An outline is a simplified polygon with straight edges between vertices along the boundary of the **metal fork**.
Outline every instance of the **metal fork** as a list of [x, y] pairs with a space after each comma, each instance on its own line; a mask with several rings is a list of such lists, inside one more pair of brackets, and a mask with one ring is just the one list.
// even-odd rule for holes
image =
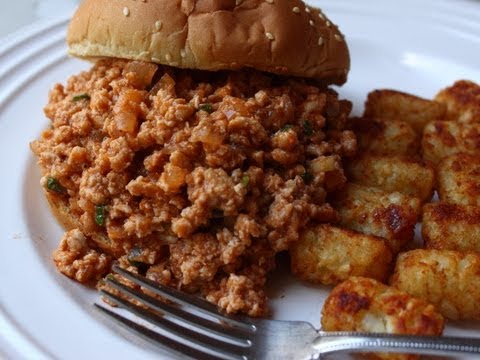
[[139, 306], [106, 290], [101, 290], [102, 294], [112, 302], [148, 322], [147, 326], [137, 319], [133, 320], [96, 303], [94, 305], [103, 312], [149, 341], [168, 349], [183, 357], [188, 356], [195, 359], [218, 359], [239, 360], [262, 359], [318, 359], [324, 354], [343, 351], [366, 352], [386, 352], [440, 355], [465, 354], [480, 354], [480, 338], [441, 337], [425, 336], [407, 336], [378, 333], [324, 332], [316, 330], [310, 323], [233, 317], [228, 317], [218, 312], [216, 306], [204, 300], [161, 285], [155, 282], [120, 268], [115, 265], [113, 271], [131, 281], [174, 303], [174, 305], [161, 301], [138, 290], [134, 290], [118, 281], [112, 276], [105, 279], [108, 284], [122, 294], [134, 299], [144, 306]]

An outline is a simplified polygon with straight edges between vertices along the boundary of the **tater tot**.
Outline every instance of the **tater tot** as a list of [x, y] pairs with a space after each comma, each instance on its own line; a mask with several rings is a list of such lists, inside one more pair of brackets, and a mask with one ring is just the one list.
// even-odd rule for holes
[[381, 238], [362, 234], [323, 223], [311, 228], [302, 233], [300, 238], [290, 250], [291, 268], [294, 275], [306, 281], [328, 285], [337, 284], [347, 279], [351, 276], [361, 276], [370, 277], [385, 282], [388, 276], [392, 259], [391, 251]]
[[403, 253], [398, 256], [394, 273], [390, 280], [391, 285], [414, 296], [421, 298], [431, 303], [447, 318], [455, 320], [462, 319], [469, 319], [480, 320], [480, 255], [473, 253], [463, 253], [447, 250], [417, 249]]
[[358, 148], [361, 153], [365, 152], [383, 155], [400, 155], [417, 156], [420, 148], [420, 137], [412, 128], [408, 123], [401, 121], [392, 121], [386, 122], [379, 120], [374, 120], [366, 118], [352, 118], [349, 122], [350, 126], [355, 133], [357, 137]]
[[438, 190], [440, 200], [457, 204], [480, 206], [480, 159], [479, 154], [472, 155], [472, 154], [459, 153], [448, 157], [442, 160], [437, 167], [438, 180]]
[[409, 241], [413, 240], [414, 232], [414, 228], [421, 211], [419, 199], [396, 192], [389, 193], [374, 187], [369, 187], [352, 183], [348, 183], [345, 188], [338, 192], [332, 202], [333, 207], [338, 211], [340, 218], [340, 225], [349, 229], [365, 234], [378, 236], [386, 239], [386, 242], [394, 254], [402, 250]]
[[397, 120], [404, 121], [410, 124], [414, 130], [421, 134], [426, 124], [431, 121], [440, 120], [444, 119], [446, 112], [446, 105], [435, 101], [424, 99], [414, 95], [405, 93], [398, 91], [385, 89], [387, 90], [376, 90], [369, 93], [365, 106], [365, 117], [387, 121]]
[[478, 154], [480, 150], [480, 123], [473, 123], [469, 124], [450, 121], [436, 121], [428, 124], [425, 128], [422, 141], [422, 150], [424, 160], [430, 161], [434, 164], [438, 164], [442, 159], [450, 155], [462, 152], [472, 154]]
[[472, 81], [464, 80], [459, 80], [453, 84], [453, 85], [442, 90], [436, 95], [435, 100], [446, 104], [447, 108], [447, 112], [446, 119], [466, 123], [476, 122], [480, 122], [480, 86]]
[[455, 250], [465, 252], [480, 252], [480, 208], [474, 206], [470, 206], [442, 203], [432, 203], [424, 206], [423, 212], [422, 235], [426, 248], [437, 249]]
[[[444, 319], [434, 306], [397, 289], [385, 285], [375, 280], [361, 277], [352, 277], [334, 288], [325, 301], [322, 311], [322, 331], [340, 331], [373, 332], [418, 335], [441, 335], [444, 327]], [[384, 359], [394, 359], [398, 360], [417, 359], [418, 355], [390, 354], [376, 354], [377, 357]]]
[[432, 197], [435, 177], [434, 169], [430, 166], [425, 164], [421, 161], [404, 156], [388, 156], [364, 154], [347, 162], [346, 167], [347, 174], [350, 180], [359, 184], [376, 187], [388, 192], [393, 192], [397, 191], [407, 195], [418, 197], [423, 202], [427, 201]]

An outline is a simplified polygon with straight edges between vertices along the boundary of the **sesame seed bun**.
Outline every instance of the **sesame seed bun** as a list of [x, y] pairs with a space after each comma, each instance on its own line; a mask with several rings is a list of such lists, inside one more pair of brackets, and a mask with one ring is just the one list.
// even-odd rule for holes
[[215, 71], [248, 68], [285, 75], [318, 79], [329, 84], [343, 84], [346, 80], [350, 62], [348, 49], [343, 36], [338, 29], [320, 10], [307, 6], [299, 0], [105, 0], [84, 0], [71, 20], [67, 37], [70, 55], [83, 58], [110, 57], [148, 61], [175, 67]]

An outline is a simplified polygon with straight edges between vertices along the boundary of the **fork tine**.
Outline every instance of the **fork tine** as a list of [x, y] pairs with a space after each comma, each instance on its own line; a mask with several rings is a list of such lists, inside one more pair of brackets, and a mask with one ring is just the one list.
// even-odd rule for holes
[[160, 312], [168, 315], [201, 330], [208, 335], [214, 335], [217, 337], [239, 346], [246, 347], [250, 346], [251, 344], [246, 338], [248, 334], [239, 329], [226, 327], [219, 323], [213, 322], [186, 311], [180, 308], [171, 306], [142, 292], [136, 291], [125, 285], [113, 279], [106, 279], [105, 282], [114, 288], [122, 292]]
[[153, 343], [160, 346], [162, 345], [166, 348], [173, 351], [182, 358], [188, 356], [193, 359], [201, 359], [217, 360], [222, 358], [216, 356], [212, 356], [178, 342], [149, 329], [114, 312], [94, 302], [94, 306], [99, 310], [129, 330], [134, 332], [146, 340], [150, 342], [153, 340]]
[[102, 289], [101, 293], [120, 306], [150, 323], [157, 326], [167, 334], [165, 337], [197, 351], [213, 356], [217, 358], [232, 360], [244, 360], [245, 356], [242, 355], [241, 348], [236, 346], [207, 336], [179, 325], [165, 318], [155, 314], [115, 295]]
[[115, 264], [112, 268], [114, 272], [119, 274], [130, 280], [140, 286], [144, 287], [157, 294], [174, 302], [188, 307], [192, 307], [201, 312], [227, 324], [232, 327], [236, 327], [254, 333], [256, 329], [254, 325], [228, 317], [218, 312], [216, 306], [200, 298], [188, 295], [175, 289], [164, 286], [151, 280], [147, 279], [123, 269], [116, 265]]

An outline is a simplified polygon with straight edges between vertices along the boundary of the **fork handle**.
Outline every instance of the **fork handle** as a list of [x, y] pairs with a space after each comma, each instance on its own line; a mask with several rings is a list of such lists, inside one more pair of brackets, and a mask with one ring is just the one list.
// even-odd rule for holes
[[314, 354], [313, 358], [318, 358], [320, 354], [341, 351], [368, 352], [382, 352], [411, 353], [429, 355], [470, 354], [480, 354], [480, 338], [448, 337], [405, 335], [400, 335], [377, 333], [334, 332], [330, 333], [324, 332], [313, 342]]

